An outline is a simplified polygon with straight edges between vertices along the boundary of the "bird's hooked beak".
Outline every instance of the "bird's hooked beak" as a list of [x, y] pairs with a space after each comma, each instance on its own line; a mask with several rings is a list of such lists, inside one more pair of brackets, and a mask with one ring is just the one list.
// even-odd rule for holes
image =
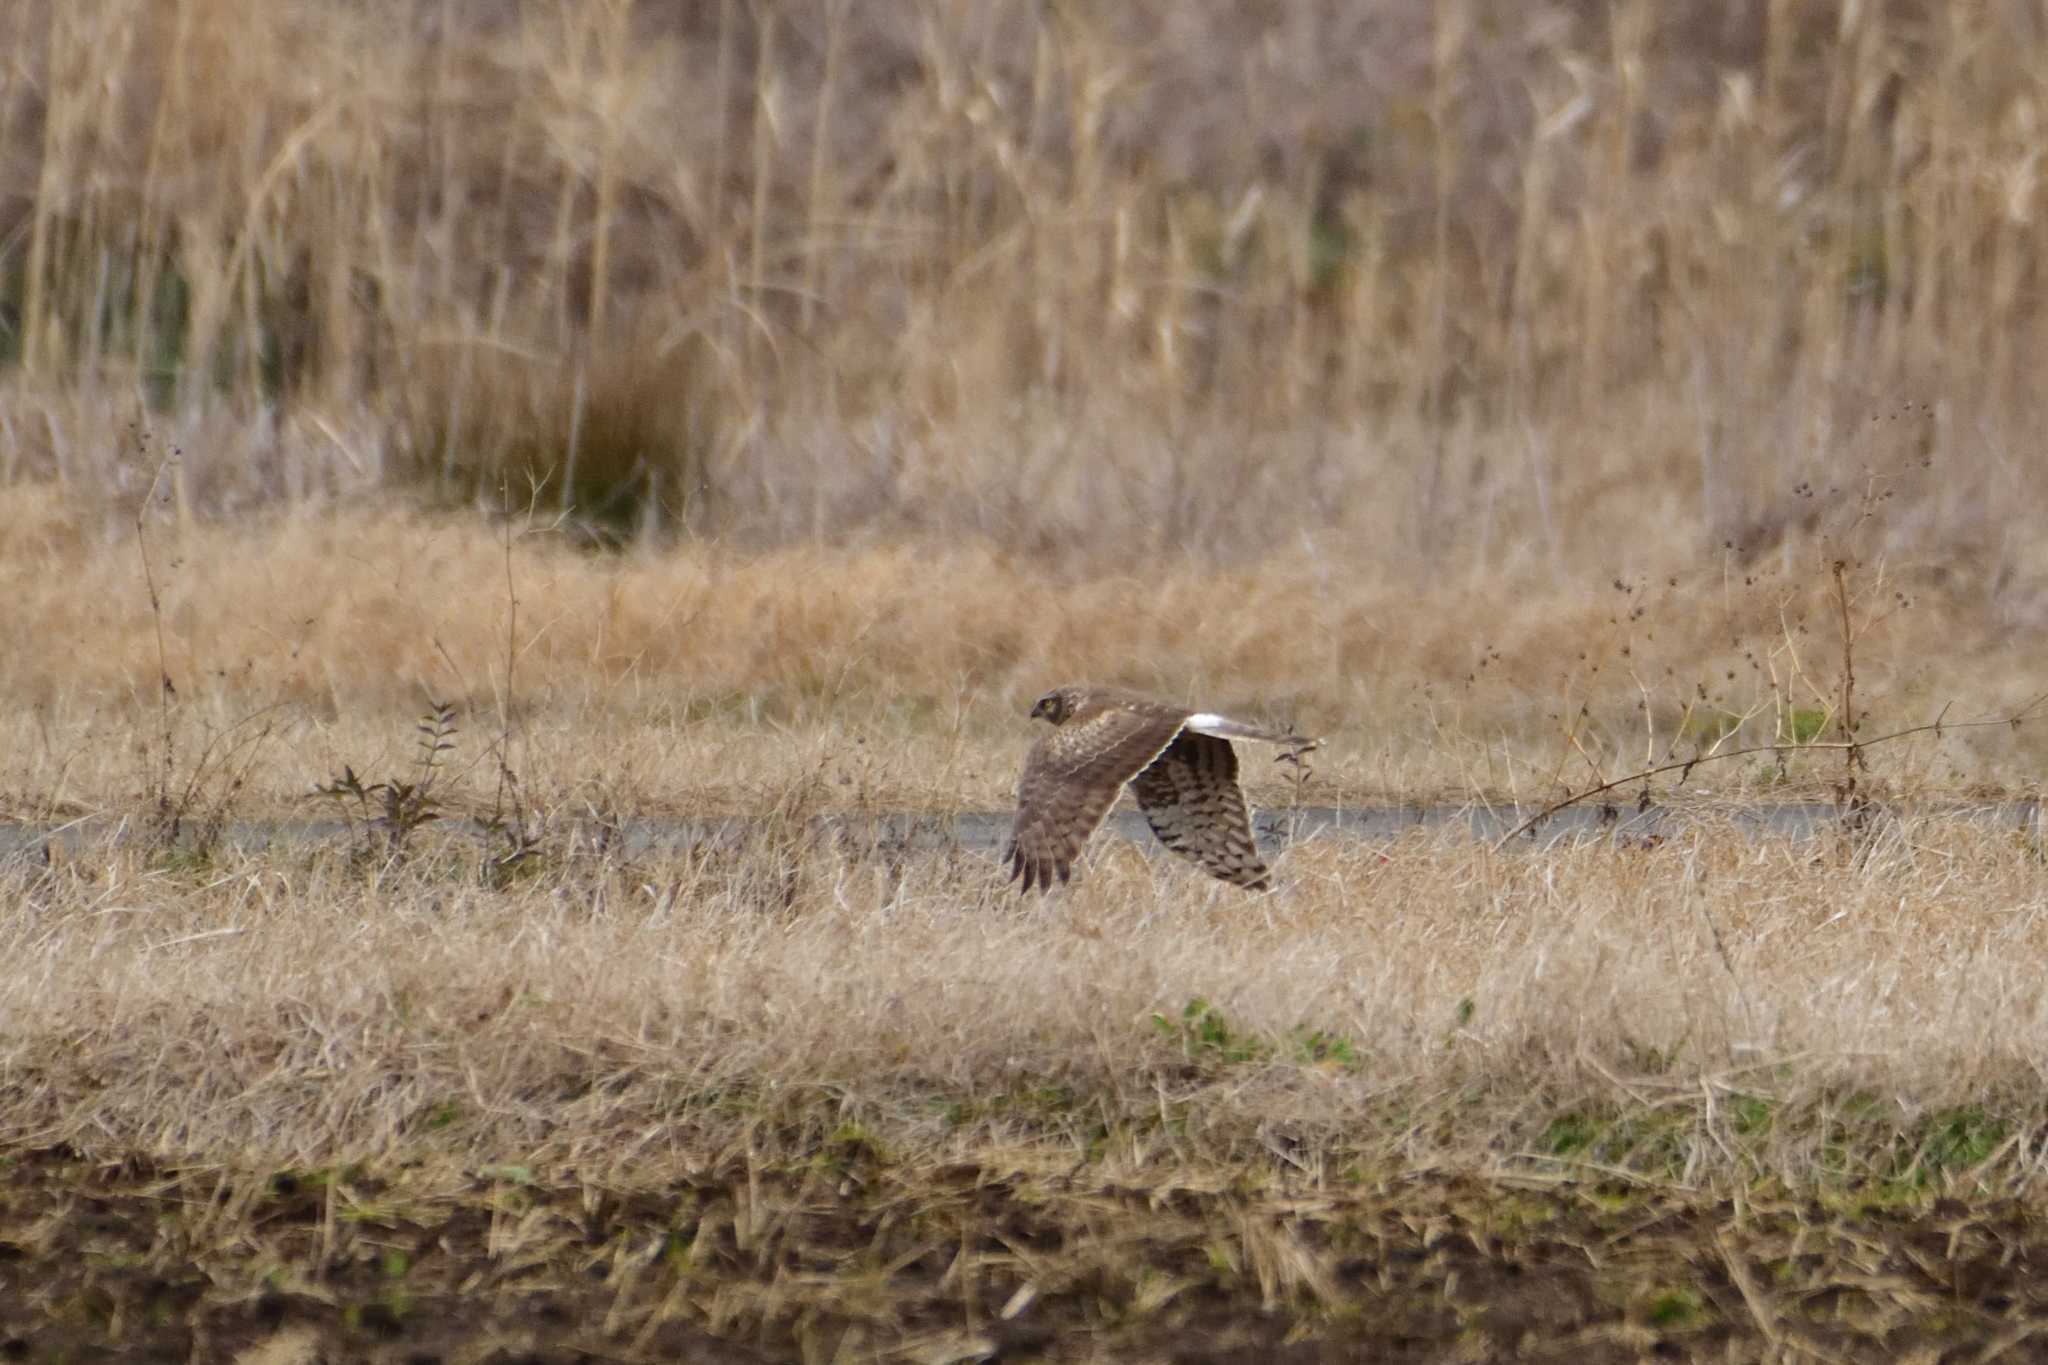
[[1030, 714], [1030, 719], [1043, 719], [1053, 724], [1058, 724], [1058, 699], [1052, 695], [1046, 695], [1037, 701]]

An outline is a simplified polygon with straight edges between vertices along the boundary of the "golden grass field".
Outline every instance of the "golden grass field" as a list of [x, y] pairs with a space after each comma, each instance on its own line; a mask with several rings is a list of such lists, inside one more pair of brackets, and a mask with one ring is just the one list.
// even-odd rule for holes
[[[853, 3], [849, 0], [19, 0], [0, 20], [0, 834], [0, 1352], [10, 1358], [972, 1360], [2021, 1358], [2048, 1323], [2038, 1261], [2048, 1031], [2038, 986], [2048, 875], [2038, 828], [1962, 808], [2034, 797], [2048, 752], [2039, 151], [2048, 37], [2026, 4], [1582, 3]], [[1492, 845], [1451, 828], [1285, 848], [1271, 896], [1249, 897], [1103, 837], [1068, 891], [1020, 899], [989, 849], [859, 838], [861, 817], [1001, 812], [1012, 798], [1036, 695], [1076, 678], [1126, 685], [1327, 737], [1309, 772], [1247, 768], [1254, 806], [1547, 803], [1671, 763], [1612, 792], [1694, 812], [1667, 835]], [[1784, 798], [1838, 802], [1850, 819], [1811, 838], [1752, 832], [1738, 813]], [[635, 848], [606, 830], [719, 816], [743, 823], [694, 847]]]

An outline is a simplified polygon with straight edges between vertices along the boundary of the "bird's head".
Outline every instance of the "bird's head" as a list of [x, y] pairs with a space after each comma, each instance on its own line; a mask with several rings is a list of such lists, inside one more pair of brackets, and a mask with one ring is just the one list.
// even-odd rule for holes
[[1079, 706], [1081, 698], [1081, 688], [1074, 686], [1063, 686], [1047, 693], [1038, 699], [1030, 713], [1032, 719], [1043, 719], [1056, 726], [1063, 724]]

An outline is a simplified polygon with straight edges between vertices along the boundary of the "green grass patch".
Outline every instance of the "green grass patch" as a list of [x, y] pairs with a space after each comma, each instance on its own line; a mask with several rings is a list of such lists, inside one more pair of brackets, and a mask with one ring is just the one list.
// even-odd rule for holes
[[1233, 1023], [1223, 1012], [1203, 997], [1194, 997], [1182, 1009], [1177, 1018], [1160, 1011], [1152, 1015], [1153, 1028], [1159, 1036], [1178, 1045], [1188, 1060], [1233, 1065], [1285, 1058], [1303, 1065], [1335, 1066], [1353, 1071], [1364, 1063], [1358, 1043], [1343, 1034], [1306, 1024], [1297, 1026], [1278, 1042], [1251, 1033]]

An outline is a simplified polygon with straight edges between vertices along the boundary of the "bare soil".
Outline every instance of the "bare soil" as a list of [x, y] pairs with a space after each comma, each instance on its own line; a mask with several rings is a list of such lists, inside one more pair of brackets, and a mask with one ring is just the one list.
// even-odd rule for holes
[[1086, 1169], [1031, 1172], [1006, 1159], [908, 1170], [842, 1151], [798, 1167], [734, 1161], [630, 1189], [508, 1168], [431, 1176], [415, 1168], [267, 1173], [96, 1159], [65, 1148], [11, 1152], [0, 1172], [0, 1357], [8, 1360], [761, 1361], [796, 1359], [1280, 1361], [1486, 1359], [1604, 1361], [1785, 1356], [1945, 1360], [2017, 1358], [2048, 1324], [2048, 1287], [2032, 1269], [2048, 1254], [2048, 1223], [2021, 1201], [1933, 1198], [1908, 1206], [1759, 1188], [1736, 1196], [1627, 1182], [1428, 1174], [1339, 1188], [1164, 1169], [1141, 1181], [1103, 1182]]

